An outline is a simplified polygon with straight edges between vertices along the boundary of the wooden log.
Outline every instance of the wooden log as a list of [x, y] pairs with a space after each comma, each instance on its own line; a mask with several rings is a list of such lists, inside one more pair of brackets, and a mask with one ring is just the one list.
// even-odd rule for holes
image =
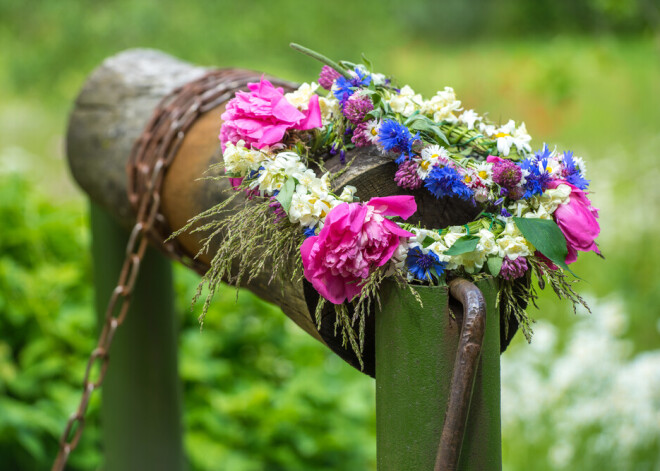
[[[159, 101], [177, 87], [202, 76], [208, 69], [183, 62], [160, 52], [149, 50], [128, 50], [108, 59], [92, 73], [77, 99], [71, 115], [67, 137], [67, 154], [73, 176], [94, 201], [104, 208], [126, 227], [132, 226], [135, 216], [128, 199], [126, 165], [133, 143], [141, 134]], [[228, 181], [198, 180], [211, 164], [221, 162], [222, 156], [217, 136], [222, 122], [220, 117], [225, 108], [223, 104], [201, 116], [188, 132], [164, 180], [162, 191], [162, 212], [173, 231], [183, 227], [190, 218], [227, 198]], [[270, 273], [263, 272], [244, 287], [259, 297], [280, 307], [285, 314], [311, 335], [321, 341], [356, 368], [358, 363], [354, 353], [341, 345], [341, 339], [334, 336], [334, 320], [332, 308], [324, 310], [322, 326], [318, 331], [312, 317], [319, 295], [307, 282], [297, 283], [274, 280], [269, 284]], [[351, 150], [346, 157], [347, 161], [356, 157], [352, 166], [332, 184], [338, 192], [345, 185], [354, 185], [363, 202], [372, 197], [411, 193], [396, 186], [393, 180], [396, 167], [391, 158], [381, 155], [375, 147]], [[437, 199], [423, 189], [412, 192], [419, 210], [411, 220], [435, 229], [454, 224], [463, 224], [473, 219], [479, 209], [460, 200]], [[364, 356], [364, 373], [374, 376], [374, 316], [369, 316]], [[199, 251], [202, 234], [185, 234], [178, 239], [189, 254], [194, 256]], [[330, 171], [341, 170], [340, 156], [333, 156], [325, 164]], [[201, 254], [199, 259], [208, 264], [213, 253]], [[261, 74], [255, 73], [255, 81]]]

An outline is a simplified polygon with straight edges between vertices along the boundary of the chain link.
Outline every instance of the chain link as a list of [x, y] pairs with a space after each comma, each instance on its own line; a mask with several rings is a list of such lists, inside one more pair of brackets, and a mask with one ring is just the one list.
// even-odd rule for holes
[[[140, 138], [135, 142], [127, 165], [128, 181], [128, 198], [136, 213], [136, 223], [131, 230], [126, 249], [126, 254], [117, 284], [107, 304], [103, 327], [96, 346], [91, 353], [84, 373], [82, 394], [76, 411], [69, 417], [59, 441], [59, 450], [51, 471], [60, 471], [64, 469], [71, 453], [79, 443], [84, 428], [87, 409], [93, 392], [102, 386], [108, 368], [110, 347], [117, 329], [125, 320], [139, 271], [149, 240], [170, 257], [202, 274], [209, 268], [187, 254], [176, 241], [163, 242], [172, 234], [164, 216], [160, 213], [161, 191], [165, 173], [179, 150], [187, 131], [201, 114], [208, 112], [231, 98], [237, 90], [246, 88], [248, 82], [258, 81], [261, 74], [253, 71], [237, 69], [211, 70], [200, 78], [177, 88], [160, 102]], [[274, 80], [274, 82], [290, 88], [291, 83]]]

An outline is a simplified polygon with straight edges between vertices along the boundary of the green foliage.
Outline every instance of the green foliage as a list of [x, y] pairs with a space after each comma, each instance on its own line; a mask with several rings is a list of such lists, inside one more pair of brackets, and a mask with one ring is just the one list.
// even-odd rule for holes
[[[373, 381], [348, 366], [289, 321], [279, 310], [244, 291], [236, 303], [233, 288], [219, 287], [218, 300], [211, 306], [203, 332], [188, 307], [199, 278], [178, 266], [176, 286], [181, 317], [180, 350], [180, 371], [184, 389], [185, 446], [192, 470], [216, 470], [221, 462], [225, 470], [256, 470], [369, 469], [375, 464], [373, 397]], [[57, 449], [57, 441], [66, 419], [76, 406], [86, 359], [96, 339], [91, 284], [87, 220], [78, 205], [53, 205], [34, 184], [17, 174], [0, 175], [0, 220], [3, 224], [0, 240], [0, 372], [0, 461], [3, 469], [30, 470], [48, 469]], [[95, 394], [82, 442], [71, 458], [69, 470], [95, 469], [102, 461], [98, 408], [99, 396]]]
[[[85, 356], [94, 346], [94, 317], [91, 309], [92, 297], [88, 254], [84, 249], [88, 244], [85, 217], [78, 208], [66, 205], [55, 206], [29, 182], [18, 174], [0, 174], [0, 220], [3, 226], [0, 235], [0, 340], [0, 460], [4, 469], [46, 469], [57, 449], [57, 439], [79, 392], [86, 361]], [[90, 426], [85, 436], [81, 451], [72, 457], [72, 469], [89, 469], [98, 459], [99, 432], [96, 420], [97, 400], [90, 405]]]
[[[372, 469], [375, 462], [375, 419], [373, 411], [373, 381], [349, 367], [292, 323], [278, 309], [259, 300], [247, 292], [241, 292], [238, 304], [233, 301], [233, 287], [220, 287], [201, 333], [191, 315], [186, 316], [180, 340], [181, 356], [181, 374], [184, 384], [185, 405], [186, 449], [194, 469], [215, 470], [220, 462], [231, 470], [261, 470]], [[178, 299], [182, 310], [188, 307], [191, 291], [199, 279], [192, 274], [180, 268], [177, 273]]]

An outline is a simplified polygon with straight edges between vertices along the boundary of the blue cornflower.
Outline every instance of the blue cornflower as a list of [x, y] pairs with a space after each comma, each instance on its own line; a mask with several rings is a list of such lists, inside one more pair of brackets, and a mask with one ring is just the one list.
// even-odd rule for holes
[[445, 196], [454, 197], [458, 197], [465, 200], [470, 200], [473, 196], [473, 192], [466, 186], [461, 177], [455, 169], [448, 166], [434, 166], [425, 180], [425, 187], [438, 198]]
[[553, 154], [545, 143], [543, 149], [535, 153], [533, 156], [525, 158], [520, 164], [520, 168], [527, 171], [526, 182], [524, 186], [525, 192], [522, 198], [527, 199], [537, 195], [541, 195], [548, 187], [551, 177], [547, 169], [550, 157]]
[[432, 252], [424, 254], [419, 247], [414, 247], [408, 251], [407, 257], [405, 262], [409, 272], [410, 272], [415, 279], [432, 281], [432, 278], [439, 278], [444, 272], [446, 266], [446, 262], [441, 262], [436, 254]]
[[356, 67], [354, 71], [356, 75], [350, 79], [342, 76], [336, 79], [335, 84], [335, 90], [332, 92], [342, 105], [352, 96], [355, 91], [354, 89], [360, 87], [368, 87], [372, 79], [371, 75], [364, 73], [361, 69]]
[[406, 154], [411, 152], [412, 148], [413, 137], [407, 127], [391, 118], [382, 122], [378, 131], [378, 141], [386, 151], [398, 152], [402, 154]]
[[304, 234], [308, 239], [308, 237], [315, 236], [315, 227], [308, 227], [304, 230]]
[[566, 151], [563, 158], [564, 168], [562, 173], [565, 180], [581, 190], [586, 190], [589, 185], [589, 180], [585, 179], [582, 175], [578, 166], [577, 166], [573, 157], [573, 151]]

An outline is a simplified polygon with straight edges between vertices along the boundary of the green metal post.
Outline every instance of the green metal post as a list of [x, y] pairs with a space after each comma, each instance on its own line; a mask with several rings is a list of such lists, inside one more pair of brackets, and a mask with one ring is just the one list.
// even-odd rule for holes
[[[449, 295], [446, 287], [414, 287], [423, 300], [423, 309], [407, 289], [401, 290], [393, 286], [383, 290], [382, 309], [376, 315], [376, 390], [378, 471], [433, 471], [444, 420], [461, 325], [460, 312], [455, 319], [449, 312]], [[501, 470], [500, 367], [499, 315], [495, 305], [496, 289], [491, 279], [476, 284], [483, 292], [487, 305], [486, 329], [479, 367], [476, 377], [458, 469], [464, 471]]]
[[[101, 417], [106, 471], [142, 471], [147, 470], [178, 471], [184, 468], [181, 414], [181, 392], [177, 368], [177, 331], [173, 305], [173, 288], [171, 263], [150, 247], [142, 262], [130, 309], [123, 325], [118, 329], [111, 347], [109, 368], [102, 389], [102, 404]], [[104, 211], [92, 203], [91, 208], [92, 243], [97, 314], [101, 326], [109, 297], [116, 285], [124, 257], [128, 234]]]

